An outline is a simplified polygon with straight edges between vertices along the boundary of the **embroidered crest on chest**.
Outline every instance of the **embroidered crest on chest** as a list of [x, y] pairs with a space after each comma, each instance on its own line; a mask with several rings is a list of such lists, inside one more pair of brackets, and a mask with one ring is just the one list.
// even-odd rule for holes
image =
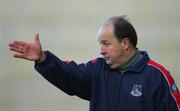
[[138, 97], [142, 96], [142, 85], [140, 85], [134, 84], [131, 92], [129, 93], [133, 96]]

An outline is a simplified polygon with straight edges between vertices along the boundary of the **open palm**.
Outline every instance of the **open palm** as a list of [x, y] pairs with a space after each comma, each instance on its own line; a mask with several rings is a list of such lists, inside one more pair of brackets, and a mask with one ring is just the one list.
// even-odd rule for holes
[[25, 59], [33, 61], [36, 61], [40, 59], [40, 54], [41, 56], [42, 50], [41, 45], [39, 39], [39, 34], [36, 34], [35, 38], [35, 42], [33, 43], [28, 43], [21, 41], [13, 41], [13, 42], [9, 44], [10, 50], [16, 52], [16, 54], [14, 54], [14, 57], [19, 58]]

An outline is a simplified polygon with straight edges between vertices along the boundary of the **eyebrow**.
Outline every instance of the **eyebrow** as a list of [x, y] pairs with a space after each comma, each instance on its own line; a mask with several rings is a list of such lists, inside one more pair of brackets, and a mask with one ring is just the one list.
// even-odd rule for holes
[[108, 43], [108, 41], [106, 40], [98, 40], [100, 44], [104, 43]]

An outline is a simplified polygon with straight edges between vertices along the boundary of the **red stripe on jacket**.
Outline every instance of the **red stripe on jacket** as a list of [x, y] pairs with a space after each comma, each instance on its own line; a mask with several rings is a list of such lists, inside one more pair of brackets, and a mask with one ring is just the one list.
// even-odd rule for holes
[[177, 88], [177, 91], [172, 91], [172, 85], [175, 84], [175, 83], [172, 77], [168, 71], [161, 65], [151, 60], [148, 62], [148, 65], [152, 66], [156, 68], [161, 71], [163, 75], [166, 79], [168, 83], [170, 90], [170, 92], [176, 102], [178, 109], [180, 111], [180, 94]]

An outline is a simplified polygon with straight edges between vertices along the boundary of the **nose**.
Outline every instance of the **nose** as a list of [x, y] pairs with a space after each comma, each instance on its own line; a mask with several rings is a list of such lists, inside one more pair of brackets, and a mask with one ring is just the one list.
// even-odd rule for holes
[[107, 54], [106, 53], [105, 47], [101, 46], [100, 54], [103, 55]]

